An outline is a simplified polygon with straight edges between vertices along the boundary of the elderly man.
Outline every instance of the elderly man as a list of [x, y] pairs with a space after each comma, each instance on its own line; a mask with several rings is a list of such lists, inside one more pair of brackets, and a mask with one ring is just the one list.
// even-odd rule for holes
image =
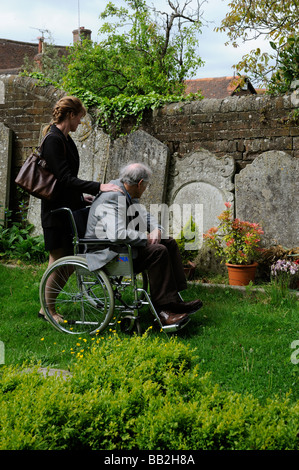
[[[178, 293], [187, 288], [187, 284], [177, 244], [173, 238], [162, 238], [162, 229], [154, 218], [139, 203], [139, 199], [147, 187], [152, 173], [148, 167], [141, 163], [132, 163], [121, 169], [120, 178], [111, 182], [120, 187], [120, 192], [108, 192], [100, 193], [95, 199], [90, 209], [85, 237], [92, 238], [106, 239], [113, 242], [130, 243], [133, 249], [133, 257], [134, 269], [136, 273], [147, 270], [149, 279], [151, 298], [163, 325], [170, 325], [180, 323], [190, 314], [195, 312], [203, 305], [199, 299], [189, 302], [183, 302]], [[92, 270], [101, 268], [117, 255], [117, 248], [113, 246], [101, 250], [88, 248], [92, 251], [96, 250], [96, 258], [87, 253], [87, 260]]]

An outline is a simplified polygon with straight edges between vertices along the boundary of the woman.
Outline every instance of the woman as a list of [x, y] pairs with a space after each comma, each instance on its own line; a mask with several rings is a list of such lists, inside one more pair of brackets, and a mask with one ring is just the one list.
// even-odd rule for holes
[[[61, 207], [67, 207], [74, 211], [81, 209], [92, 202], [93, 197], [101, 191], [116, 191], [120, 189], [116, 186], [92, 181], [88, 181], [78, 178], [79, 164], [79, 156], [77, 148], [68, 132], [75, 132], [83, 117], [87, 112], [79, 98], [71, 96], [65, 96], [54, 105], [52, 122], [44, 130], [44, 135], [48, 134], [43, 145], [43, 155], [50, 169], [58, 180], [54, 201], [42, 201], [41, 210], [41, 220], [44, 234], [45, 248], [49, 253], [49, 265], [59, 258], [73, 253], [72, 236], [69, 223], [64, 213], [53, 215], [52, 211]], [[56, 322], [63, 320], [55, 311], [54, 301], [52, 315]], [[45, 318], [43, 312], [39, 312], [39, 316]], [[56, 280], [50, 278], [49, 285]], [[90, 195], [84, 197], [83, 193]]]

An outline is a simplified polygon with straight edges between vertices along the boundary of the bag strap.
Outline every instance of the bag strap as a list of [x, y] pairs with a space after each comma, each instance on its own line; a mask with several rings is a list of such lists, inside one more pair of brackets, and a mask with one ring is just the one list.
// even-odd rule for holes
[[[39, 154], [41, 158], [42, 152], [42, 148], [44, 143], [46, 139], [49, 135], [56, 135], [52, 132], [50, 132], [46, 134], [43, 138], [40, 144], [37, 149], [39, 153]], [[64, 154], [66, 154], [66, 150], [65, 143], [61, 137], [58, 137], [62, 140], [64, 147]]]
[[36, 149], [41, 156], [41, 153], [42, 147], [46, 138], [46, 136], [47, 138], [49, 134], [50, 133], [46, 134], [43, 138], [41, 142]]

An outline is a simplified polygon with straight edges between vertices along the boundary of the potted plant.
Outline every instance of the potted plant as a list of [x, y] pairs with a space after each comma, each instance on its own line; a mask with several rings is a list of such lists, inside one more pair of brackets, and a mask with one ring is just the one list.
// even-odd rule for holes
[[193, 279], [194, 277], [196, 266], [194, 260], [198, 253], [198, 249], [193, 249], [189, 250], [185, 248], [197, 240], [197, 233], [198, 229], [196, 224], [191, 216], [181, 232], [178, 239], [176, 239], [179, 249], [186, 277], [189, 280]]
[[220, 224], [216, 227], [212, 227], [204, 235], [205, 242], [215, 251], [215, 255], [221, 258], [221, 261], [225, 263], [228, 269], [229, 279], [230, 285], [245, 285], [254, 280], [256, 268], [258, 264], [255, 260], [258, 254], [261, 250], [259, 246], [260, 236], [264, 233], [259, 224], [245, 221], [233, 217], [230, 202], [225, 203], [226, 209], [219, 215]]

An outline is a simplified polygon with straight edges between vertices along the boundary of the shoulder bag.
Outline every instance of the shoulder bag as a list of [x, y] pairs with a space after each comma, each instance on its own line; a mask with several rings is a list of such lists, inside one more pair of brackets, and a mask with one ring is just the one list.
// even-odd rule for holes
[[45, 160], [42, 156], [42, 149], [44, 141], [49, 134], [47, 134], [43, 139], [40, 145], [37, 149], [33, 150], [22, 166], [14, 182], [31, 195], [40, 199], [51, 200], [55, 199], [55, 190], [57, 183], [57, 179], [49, 169]]

